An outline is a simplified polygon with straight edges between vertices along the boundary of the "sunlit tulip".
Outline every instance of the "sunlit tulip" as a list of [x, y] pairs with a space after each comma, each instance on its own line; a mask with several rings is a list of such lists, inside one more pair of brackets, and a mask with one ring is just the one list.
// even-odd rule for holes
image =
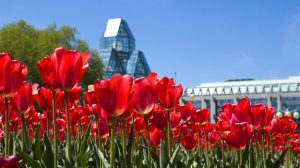
[[156, 98], [154, 90], [154, 86], [157, 79], [157, 74], [155, 73], [151, 73], [146, 77], [144, 77], [136, 79], [134, 84], [133, 89], [134, 90], [131, 102], [132, 107], [136, 110], [135, 111], [143, 115], [145, 115], [149, 113], [152, 109], [154, 106], [155, 100]]
[[15, 96], [10, 99], [11, 102], [13, 107], [16, 111], [20, 113], [24, 113], [30, 110], [31, 107], [33, 102], [32, 87], [28, 82], [24, 82]]
[[120, 76], [122, 75], [116, 74], [118, 75], [114, 75], [111, 79], [105, 79], [101, 81], [97, 80], [94, 84], [96, 97], [100, 105], [107, 113], [113, 117], [117, 117], [119, 116], [127, 110], [132, 93], [133, 79], [133, 78], [128, 75]]
[[155, 91], [158, 99], [162, 107], [169, 109], [174, 108], [178, 103], [179, 99], [181, 96], [183, 92], [182, 86], [180, 85], [175, 86], [174, 82], [172, 78], [162, 77], [155, 85]]
[[9, 98], [14, 96], [17, 92], [26, 78], [27, 74], [27, 68], [24, 64], [23, 67], [20, 62], [16, 60], [11, 60], [10, 55], [7, 53], [0, 53], [0, 97], [2, 97]]
[[42, 110], [50, 112], [51, 110], [52, 112], [52, 92], [51, 90], [47, 88], [41, 87], [42, 88], [38, 89], [37, 94], [34, 95], [34, 98], [38, 105]]
[[83, 53], [81, 54], [77, 51], [70, 50], [66, 50], [63, 48], [57, 48], [51, 56], [43, 58], [42, 60], [38, 62], [38, 68], [44, 83], [48, 88], [56, 89], [59, 88], [65, 91], [69, 91], [73, 88], [76, 87], [82, 78], [88, 67], [88, 61], [89, 57], [90, 57], [88, 53]]
[[241, 150], [245, 148], [249, 141], [252, 137], [253, 133], [251, 126], [247, 123], [246, 122], [242, 123], [238, 123], [234, 124], [231, 125], [229, 134], [225, 136], [225, 139], [227, 143], [229, 146], [230, 147], [234, 149]]

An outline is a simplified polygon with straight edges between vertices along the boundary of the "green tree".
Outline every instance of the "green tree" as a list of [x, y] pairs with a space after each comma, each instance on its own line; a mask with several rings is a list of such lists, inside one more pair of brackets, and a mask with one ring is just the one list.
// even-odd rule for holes
[[42, 83], [36, 64], [40, 59], [53, 53], [54, 49], [58, 47], [63, 47], [69, 49], [77, 50], [80, 52], [89, 52], [91, 56], [89, 61], [90, 67], [84, 76], [82, 82], [82, 84], [85, 88], [88, 84], [92, 84], [97, 78], [102, 78], [103, 69], [103, 65], [101, 60], [99, 57], [99, 53], [95, 50], [90, 50], [87, 43], [83, 40], [76, 38], [77, 32], [75, 28], [68, 26], [62, 26], [59, 28], [54, 24], [50, 25], [45, 29], [37, 29], [33, 26], [24, 21], [19, 21], [19, 22], [6, 25], [0, 28], [0, 52], [9, 52], [13, 59], [19, 60], [28, 67], [28, 80], [32, 83], [37, 83], [42, 84]]

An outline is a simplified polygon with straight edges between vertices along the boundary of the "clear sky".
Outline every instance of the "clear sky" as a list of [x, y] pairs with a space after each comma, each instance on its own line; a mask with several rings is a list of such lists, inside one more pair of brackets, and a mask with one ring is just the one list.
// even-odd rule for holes
[[76, 0], [69, 1], [65, 0], [39, 1], [25, 0], [0, 0], [0, 26], [23, 19], [38, 28], [44, 28], [55, 22], [58, 26], [65, 25], [76, 27], [79, 38], [86, 40], [91, 48], [98, 49], [100, 38], [104, 30], [108, 18], [122, 17], [126, 20], [136, 39], [136, 47], [144, 52], [152, 71], [158, 72], [159, 76], [165, 76], [174, 77], [175, 71], [177, 83], [182, 83], [184, 87], [192, 87], [204, 82], [210, 82], [223, 81], [227, 79], [238, 78], [272, 79], [283, 78], [290, 76], [300, 75], [300, 1], [270, 0], [254, 0], [250, 1], [234, 0], [159, 0]]

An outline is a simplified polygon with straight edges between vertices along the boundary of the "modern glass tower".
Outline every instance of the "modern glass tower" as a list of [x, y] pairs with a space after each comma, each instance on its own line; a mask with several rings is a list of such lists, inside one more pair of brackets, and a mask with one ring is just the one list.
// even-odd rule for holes
[[100, 57], [102, 58], [104, 65], [104, 78], [109, 78], [115, 74], [128, 74], [136, 78], [146, 76], [150, 73], [150, 69], [145, 57], [142, 51], [135, 49], [135, 39], [128, 26], [125, 20], [118, 18], [113, 19], [109, 19], [105, 30], [100, 42]]

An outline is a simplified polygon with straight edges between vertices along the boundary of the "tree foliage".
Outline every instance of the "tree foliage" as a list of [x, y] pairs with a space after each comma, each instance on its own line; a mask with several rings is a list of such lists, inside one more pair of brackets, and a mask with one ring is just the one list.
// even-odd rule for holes
[[54, 49], [58, 47], [63, 47], [67, 49], [72, 49], [77, 50], [81, 52], [89, 52], [91, 56], [89, 61], [90, 67], [84, 76], [82, 82], [83, 87], [93, 83], [96, 78], [101, 78], [103, 70], [103, 65], [101, 60], [99, 57], [99, 53], [95, 50], [90, 50], [86, 42], [76, 37], [77, 32], [75, 28], [68, 26], [62, 26], [59, 28], [54, 24], [50, 25], [45, 29], [37, 29], [32, 25], [31, 25], [26, 22], [21, 20], [21, 21], [3, 26], [0, 30], [0, 52], [9, 52], [13, 59], [19, 59], [22, 63], [27, 65], [28, 69], [28, 80], [32, 83], [42, 83], [36, 64], [40, 59], [53, 53]]

